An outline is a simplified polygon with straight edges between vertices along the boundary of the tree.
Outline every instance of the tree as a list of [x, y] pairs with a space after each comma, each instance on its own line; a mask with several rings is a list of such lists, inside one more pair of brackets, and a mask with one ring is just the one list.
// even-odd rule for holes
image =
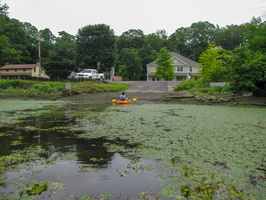
[[86, 26], [80, 29], [79, 29], [77, 37], [77, 55], [76, 60], [81, 68], [96, 68], [98, 63], [100, 63], [100, 67], [99, 72], [109, 72], [114, 65], [115, 59], [116, 48], [115, 47], [115, 40], [114, 31], [108, 26], [104, 24], [99, 24], [97, 25], [92, 25]]
[[[10, 19], [8, 16], [0, 15], [0, 23], [1, 21], [0, 28], [0, 35], [4, 35], [8, 37], [9, 43], [11, 48], [15, 49], [16, 51], [20, 51], [21, 56], [20, 61], [20, 63], [32, 63], [33, 58], [32, 57], [30, 51], [32, 44], [31, 38], [26, 31], [23, 24], [19, 20], [15, 19]], [[16, 64], [18, 63], [13, 63]]]
[[239, 46], [243, 45], [243, 41], [245, 25], [243, 24], [241, 25], [229, 25], [223, 28], [218, 28], [215, 37], [215, 41], [216, 45], [221, 46], [225, 49], [228, 50], [232, 50]]
[[158, 52], [150, 47], [151, 46], [145, 46], [139, 51], [139, 55], [142, 61], [142, 68], [143, 68], [140, 79], [143, 80], [147, 80], [147, 69], [146, 65], [151, 62], [157, 59], [158, 55]]
[[258, 51], [254, 52], [254, 51], [249, 49], [246, 45], [245, 47], [238, 48], [234, 51], [235, 55], [231, 58], [232, 72], [232, 81], [231, 85], [234, 89], [235, 91], [242, 92], [246, 90], [248, 91], [252, 91], [256, 95], [266, 96], [266, 58], [265, 54]]
[[181, 54], [187, 57], [189, 57], [192, 53], [192, 52], [189, 45], [190, 37], [189, 39], [190, 35], [189, 28], [187, 28], [181, 27], [176, 30], [175, 33], [171, 34], [169, 38], [169, 40], [174, 47], [174, 51], [178, 51]]
[[60, 37], [56, 38], [56, 41], [53, 48], [49, 50], [47, 59], [47, 63], [46, 67], [47, 73], [51, 78], [59, 78], [66, 79], [67, 77], [71, 72], [76, 70], [75, 59], [75, 37], [63, 31], [59, 32]]
[[8, 14], [8, 10], [9, 8], [7, 4], [5, 4], [1, 5], [1, 1], [0, 3], [0, 15], [7, 16], [8, 16], [9, 12]]
[[255, 51], [260, 51], [266, 53], [266, 21], [264, 22], [262, 22], [261, 18], [254, 18], [250, 21], [252, 22], [246, 25], [244, 36], [244, 42], [249, 45], [249, 48]]
[[142, 68], [141, 62], [142, 62], [141, 58], [139, 57], [139, 53], [137, 49], [124, 48], [121, 52], [119, 58], [119, 64], [120, 62], [119, 69], [118, 70], [122, 72], [126, 70], [126, 78], [128, 78], [130, 80], [139, 80], [140, 76], [141, 76]]
[[199, 63], [202, 67], [201, 76], [205, 82], [214, 81], [228, 81], [231, 73], [231, 67], [227, 65], [227, 62], [230, 57], [231, 53], [231, 51], [227, 51], [219, 47], [212, 43], [209, 43], [207, 50], [202, 53], [199, 58]]
[[194, 60], [198, 60], [199, 57], [201, 53], [207, 49], [208, 45], [209, 42], [213, 42], [213, 41], [215, 37], [215, 33], [216, 29], [215, 25], [212, 24], [206, 21], [205, 22], [201, 22], [193, 23], [189, 28], [189, 42], [188, 44], [190, 48], [191, 52], [189, 56], [188, 57]]
[[173, 67], [170, 53], [166, 47], [163, 48], [162, 47], [159, 53], [158, 57], [156, 61], [157, 66], [158, 65], [156, 69], [155, 75], [160, 78], [163, 79], [167, 80], [168, 79], [173, 79], [174, 73], [174, 65]]
[[145, 36], [142, 30], [138, 29], [131, 29], [127, 31], [122, 33], [122, 34], [118, 39], [117, 44], [118, 52], [121, 52], [123, 48], [129, 48], [138, 49], [142, 48], [142, 47], [144, 43]]
[[56, 38], [50, 30], [50, 29], [47, 28], [43, 30], [38, 31], [40, 32], [40, 38], [42, 39], [40, 43], [41, 55], [41, 63], [43, 67], [47, 70], [47, 74], [50, 76], [53, 76], [53, 70], [57, 70], [52, 68], [54, 68], [54, 67], [51, 63], [51, 58], [50, 60], [51, 55], [50, 52], [54, 50], [55, 44], [55, 40]]
[[31, 24], [27, 22], [23, 22], [24, 30], [25, 30], [27, 34], [27, 41], [26, 48], [29, 54], [28, 58], [22, 62], [26, 63], [36, 63], [38, 60], [38, 42], [36, 38], [37, 32], [38, 34], [38, 29], [34, 26]]
[[21, 51], [18, 51], [11, 47], [11, 45], [7, 36], [1, 35], [0, 36], [0, 66], [3, 66], [6, 62], [13, 63], [19, 63], [21, 58]]
[[49, 57], [49, 52], [54, 46], [54, 45], [56, 38], [54, 34], [53, 34], [49, 28], [46, 28], [43, 30], [38, 31], [41, 33], [40, 37], [42, 38], [41, 45], [41, 56], [43, 61], [46, 62], [45, 59]]

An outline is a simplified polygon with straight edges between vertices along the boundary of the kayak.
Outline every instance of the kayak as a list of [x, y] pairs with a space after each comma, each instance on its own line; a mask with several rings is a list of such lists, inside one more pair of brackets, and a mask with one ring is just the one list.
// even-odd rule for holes
[[129, 104], [133, 101], [130, 100], [126, 100], [128, 101], [116, 101], [117, 104]]

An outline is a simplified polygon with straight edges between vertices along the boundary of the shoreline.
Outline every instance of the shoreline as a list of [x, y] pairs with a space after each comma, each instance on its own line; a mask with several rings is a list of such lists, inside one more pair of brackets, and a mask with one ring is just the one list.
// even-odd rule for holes
[[[212, 98], [205, 101], [200, 100], [195, 96], [181, 96], [177, 93], [161, 92], [126, 92], [126, 96], [131, 99], [136, 98], [137, 100], [133, 102], [136, 104], [159, 103], [174, 104], [183, 104], [204, 105], [227, 106], [235, 106], [256, 107], [266, 107], [266, 97], [250, 97], [236, 96], [228, 100], [219, 102]], [[54, 98], [30, 97], [8, 97], [6, 98], [0, 97], [0, 100], [39, 100], [68, 101], [84, 103], [113, 103], [112, 100], [114, 99], [118, 99], [121, 92], [114, 92], [112, 93], [83, 93], [75, 95], [55, 97]]]

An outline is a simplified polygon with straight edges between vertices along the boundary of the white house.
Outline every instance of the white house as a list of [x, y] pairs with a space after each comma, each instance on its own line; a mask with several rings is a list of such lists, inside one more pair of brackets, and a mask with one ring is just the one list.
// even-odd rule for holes
[[[180, 81], [188, 79], [192, 77], [194, 77], [196, 80], [199, 76], [199, 72], [201, 69], [201, 67], [199, 67], [199, 63], [196, 62], [190, 59], [179, 54], [174, 52], [170, 52], [171, 56], [172, 56], [171, 60], [173, 61], [173, 66], [175, 67], [174, 76], [172, 80], [169, 81]], [[156, 60], [146, 65], [147, 67], [147, 81], [167, 81], [163, 79], [161, 79], [155, 76], [156, 68], [157, 67]]]

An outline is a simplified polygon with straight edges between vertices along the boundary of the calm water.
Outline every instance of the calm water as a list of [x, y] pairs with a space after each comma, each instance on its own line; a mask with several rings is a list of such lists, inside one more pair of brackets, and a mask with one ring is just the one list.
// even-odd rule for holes
[[[3, 100], [1, 105], [5, 104], [0, 111], [1, 119], [0, 156], [5, 156], [14, 150], [22, 150], [29, 147], [39, 145], [49, 152], [43, 160], [29, 166], [23, 166], [18, 169], [10, 171], [5, 174], [7, 184], [1, 185], [0, 191], [0, 195], [9, 195], [9, 197], [18, 197], [19, 192], [15, 192], [19, 187], [23, 187], [32, 180], [48, 180], [58, 183], [63, 183], [63, 186], [58, 188], [55, 193], [49, 191], [43, 192], [35, 198], [42, 199], [72, 199], [81, 197], [87, 195], [99, 198], [101, 194], [110, 193], [113, 195], [110, 199], [125, 199], [131, 197], [137, 197], [139, 193], [147, 191], [158, 196], [159, 188], [159, 184], [167, 182], [155, 177], [159, 174], [164, 174], [168, 171], [156, 169], [156, 161], [142, 159], [135, 163], [116, 152], [108, 152], [105, 143], [114, 143], [124, 145], [134, 148], [138, 145], [126, 144], [126, 141], [111, 141], [103, 138], [91, 139], [84, 139], [76, 137], [83, 131], [73, 131], [66, 127], [75, 126], [91, 126], [100, 123], [97, 118], [109, 105], [76, 104], [60, 103], [51, 104], [44, 102], [40, 108], [35, 105], [17, 105], [26, 102], [17, 101], [13, 101], [10, 108], [7, 107], [11, 104]], [[137, 169], [131, 166], [145, 166], [150, 169]], [[10, 184], [10, 180], [16, 180], [14, 184]], [[89, 119], [86, 115], [90, 112]]]

